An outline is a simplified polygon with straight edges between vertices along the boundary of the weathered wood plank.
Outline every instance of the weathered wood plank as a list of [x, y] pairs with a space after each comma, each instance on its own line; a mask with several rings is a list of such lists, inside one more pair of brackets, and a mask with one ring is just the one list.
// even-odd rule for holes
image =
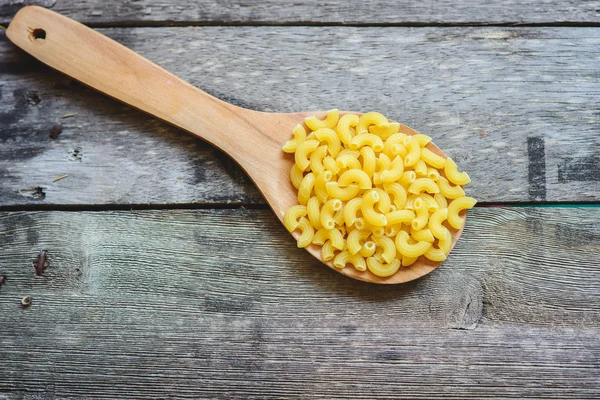
[[[600, 214], [597, 208], [479, 208], [473, 211], [462, 239], [445, 264], [431, 274], [415, 282], [398, 286], [380, 286], [354, 281], [319, 265], [293, 242], [267, 210], [196, 210], [117, 212], [20, 212], [0, 214], [0, 272], [9, 278], [0, 291], [0, 346], [2, 354], [0, 396], [50, 398], [276, 398], [298, 396], [306, 398], [479, 398], [491, 396], [506, 398], [592, 398], [600, 396], [597, 361], [600, 353], [597, 337], [600, 320]], [[44, 277], [36, 277], [30, 264], [39, 248], [48, 248], [51, 263]], [[18, 303], [23, 295], [33, 295], [33, 306], [24, 310]]]
[[87, 0], [80, 1], [71, 0], [2, 0], [0, 4], [0, 20], [8, 21], [24, 3], [41, 5], [87, 23], [100, 25], [180, 24], [465, 24], [572, 23], [600, 23], [600, 1], [554, 0], [528, 0], [524, 1], [510, 0], [499, 2], [482, 2], [474, 0], [454, 0], [439, 2], [377, 0], [368, 2], [355, 0], [351, 1], [334, 0], [318, 1], [263, 0], [259, 1], [235, 0], [202, 0], [175, 3], [155, 0], [119, 1]]
[[[165, 28], [103, 29], [105, 33], [207, 91], [239, 105], [266, 111], [295, 111], [336, 107], [358, 111], [377, 110], [434, 137], [434, 141], [471, 174], [473, 181], [469, 192], [481, 201], [596, 201], [600, 199], [599, 131], [600, 81], [598, 75], [599, 28], [368, 28], [336, 27], [210, 27], [206, 28]], [[34, 203], [53, 204], [262, 202], [260, 195], [236, 165], [210, 147], [175, 130], [79, 86], [31, 60], [2, 38], [0, 48], [4, 56], [1, 67], [0, 140], [0, 204], [7, 205]], [[59, 121], [64, 129], [56, 141], [49, 138], [49, 131]], [[69, 177], [53, 184], [52, 180], [67, 173]], [[42, 186], [45, 197], [42, 201], [36, 188]], [[77, 113], [76, 117], [60, 119], [66, 113]]]

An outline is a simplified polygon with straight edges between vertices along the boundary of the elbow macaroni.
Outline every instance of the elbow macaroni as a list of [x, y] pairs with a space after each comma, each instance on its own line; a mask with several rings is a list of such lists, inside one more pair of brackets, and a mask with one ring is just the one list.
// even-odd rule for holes
[[292, 132], [293, 138], [283, 145], [283, 152], [294, 154], [294, 163], [290, 171], [290, 181], [298, 191], [298, 203], [287, 210], [283, 219], [285, 227], [296, 235], [298, 247], [321, 246], [321, 259], [340, 269], [350, 265], [358, 271], [386, 278], [420, 260], [443, 262], [453, 245], [453, 234], [464, 226], [464, 220], [460, 215], [462, 210], [472, 208], [477, 200], [466, 196], [462, 186], [471, 181], [466, 172], [460, 172], [454, 161], [432, 151], [431, 137], [404, 129], [397, 122], [390, 122], [380, 113], [370, 112], [360, 116], [348, 113], [340, 116], [339, 110], [330, 110], [324, 119], [309, 117], [305, 119], [305, 125], [297, 125]]

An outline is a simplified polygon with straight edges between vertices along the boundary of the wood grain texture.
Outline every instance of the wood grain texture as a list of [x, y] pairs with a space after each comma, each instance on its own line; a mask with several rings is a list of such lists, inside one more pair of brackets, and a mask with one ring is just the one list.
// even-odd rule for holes
[[[434, 142], [471, 174], [473, 181], [469, 193], [483, 202], [528, 201], [597, 201], [600, 197], [600, 175], [591, 168], [600, 151], [598, 115], [600, 88], [595, 57], [600, 41], [597, 28], [476, 28], [210, 27], [206, 28], [163, 28], [105, 29], [101, 31], [204, 90], [234, 104], [261, 111], [287, 112], [335, 107], [355, 111], [377, 110], [434, 138]], [[175, 130], [68, 81], [60, 75], [29, 59], [4, 39], [0, 43], [3, 52], [0, 113], [0, 172], [0, 202], [5, 205], [18, 204], [194, 203], [261, 202], [261, 197], [238, 167], [215, 150]], [[47, 137], [57, 121], [64, 129], [56, 141]], [[45, 199], [35, 195], [37, 186], [43, 188]], [[52, 179], [67, 174], [68, 178], [52, 184]], [[77, 113], [76, 117], [60, 119], [65, 113]]]
[[440, 2], [378, 0], [368, 2], [356, 0], [349, 1], [335, 0], [319, 1], [263, 0], [259, 1], [237, 0], [200, 0], [175, 3], [155, 0], [120, 1], [85, 0], [1, 0], [0, 5], [0, 20], [8, 21], [20, 7], [26, 4], [38, 4], [87, 23], [98, 25], [183, 24], [413, 24], [465, 24], [574, 23], [600, 23], [600, 2], [595, 0], [580, 1], [576, 0], [510, 0], [499, 2], [482, 2], [474, 0], [451, 0]]
[[[8, 278], [0, 290], [0, 343], [2, 350], [0, 397], [75, 398], [284, 398], [480, 398], [488, 396], [507, 398], [596, 398], [600, 393], [597, 379], [599, 349], [597, 335], [600, 322], [600, 212], [591, 208], [479, 208], [473, 211], [462, 240], [440, 268], [418, 281], [398, 286], [380, 286], [348, 279], [322, 266], [294, 243], [270, 212], [263, 210], [226, 210], [107, 212], [17, 212], [0, 214], [0, 272]], [[45, 277], [35, 277], [31, 263], [40, 248], [47, 248], [50, 261]], [[20, 308], [20, 298], [31, 294], [34, 303], [28, 309]]]

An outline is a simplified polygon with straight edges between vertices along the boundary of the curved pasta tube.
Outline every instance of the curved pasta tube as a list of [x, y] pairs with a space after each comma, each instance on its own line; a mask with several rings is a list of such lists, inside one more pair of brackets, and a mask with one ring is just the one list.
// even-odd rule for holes
[[411, 238], [417, 242], [422, 241], [432, 243], [435, 241], [435, 238], [429, 229], [423, 229], [419, 230], [411, 229], [410, 234]]
[[326, 183], [332, 179], [333, 173], [330, 171], [324, 170], [318, 174], [315, 180], [314, 185], [314, 191], [316, 196], [321, 203], [325, 203], [328, 199], [329, 195], [326, 187]]
[[365, 221], [363, 217], [360, 217], [355, 220], [355, 225], [356, 229], [361, 230], [367, 231], [371, 233], [373, 237], [379, 237], [384, 235], [385, 231], [384, 227], [380, 227], [372, 225]]
[[377, 135], [383, 140], [387, 139], [391, 136], [399, 132], [400, 124], [396, 122], [390, 122], [388, 126], [380, 126], [372, 125], [368, 127], [369, 132]]
[[453, 186], [443, 177], [441, 175], [437, 183], [439, 188], [439, 192], [447, 199], [454, 199], [465, 196], [465, 192], [461, 186]]
[[387, 154], [381, 153], [378, 158], [377, 160], [378, 172], [382, 172], [386, 170], [390, 169], [392, 160], [386, 155]]
[[[391, 159], [398, 154], [394, 153], [401, 151], [405, 153], [401, 157], [405, 157], [408, 152], [406, 148], [403, 144], [404, 140], [409, 136], [403, 133], [395, 133], [386, 139], [384, 145], [383, 153]], [[403, 147], [395, 147], [398, 145]]]
[[412, 257], [402, 256], [402, 266], [406, 266], [405, 267], [409, 266], [413, 264], [417, 261], [418, 257]]
[[404, 163], [405, 167], [412, 167], [416, 165], [419, 160], [421, 156], [421, 148], [417, 140], [413, 136], [409, 136], [405, 138], [403, 144], [407, 147], [408, 153], [404, 159]]
[[358, 149], [364, 146], [370, 146], [374, 151], [379, 152], [383, 150], [383, 142], [379, 136], [372, 134], [366, 133], [364, 134], [360, 134], [352, 138], [352, 139], [348, 145], [350, 149]]
[[333, 109], [328, 111], [327, 110], [327, 115], [325, 119], [321, 120], [314, 116], [310, 116], [305, 118], [304, 122], [311, 130], [315, 131], [319, 129], [324, 128], [333, 129], [338, 122], [339, 118], [339, 109]]
[[289, 153], [293, 153], [297, 150], [297, 146], [303, 143], [306, 139], [306, 131], [302, 125], [298, 124], [293, 130], [293, 139], [287, 141], [282, 148], [284, 152]]
[[434, 181], [438, 181], [440, 176], [439, 171], [436, 169], [432, 167], [427, 167], [427, 172], [426, 177]]
[[383, 183], [393, 183], [399, 180], [404, 172], [404, 165], [400, 157], [395, 157], [391, 163], [388, 169], [381, 172], [381, 179]]
[[426, 178], [417, 178], [414, 182], [409, 185], [408, 191], [409, 193], [420, 194], [421, 192], [436, 193], [440, 192], [440, 189], [436, 183], [430, 179]]
[[377, 192], [379, 196], [379, 201], [377, 205], [377, 207], [381, 213], [386, 214], [390, 211], [391, 205], [391, 200], [389, 196], [383, 189], [379, 188], [373, 188], [373, 190]]
[[342, 207], [342, 202], [338, 199], [331, 199], [324, 204], [321, 210], [320, 221], [322, 226], [327, 229], [331, 229], [335, 227], [335, 222], [333, 217], [333, 213], [341, 209]]
[[329, 229], [322, 228], [314, 234], [312, 242], [313, 244], [322, 245], [324, 244], [326, 240], [329, 240], [334, 249], [343, 250], [344, 246], [344, 239], [341, 232], [337, 228]]
[[406, 203], [407, 195], [406, 190], [401, 184], [397, 183], [388, 183], [383, 185], [386, 192], [389, 195], [393, 196], [393, 203], [396, 207], [396, 208], [400, 210], [404, 209]]
[[357, 217], [357, 212], [360, 208], [363, 201], [361, 197], [353, 198], [347, 202], [343, 208], [344, 221], [346, 226], [349, 227], [353, 225]]
[[339, 138], [336, 132], [331, 129], [325, 128], [321, 128], [314, 132], [317, 139], [322, 143], [326, 143], [327, 149], [330, 155], [335, 158], [339, 153], [341, 149], [341, 143]]
[[363, 245], [363, 241], [367, 239], [371, 233], [368, 231], [356, 230], [351, 231], [348, 236], [346, 242], [348, 251], [352, 254], [357, 254], [361, 249]]
[[421, 198], [417, 198], [413, 203], [415, 211], [416, 217], [411, 223], [411, 228], [415, 230], [420, 230], [424, 228], [427, 224], [429, 219], [429, 211], [427, 206]]
[[417, 197], [422, 199], [422, 200], [426, 205], [429, 212], [432, 213], [438, 210], [439, 209], [439, 205], [438, 204], [432, 196], [424, 193], [421, 194], [417, 195], [412, 194], [414, 195], [411, 196], [417, 196]]
[[370, 272], [377, 276], [382, 277], [388, 277], [393, 275], [397, 272], [401, 265], [401, 263], [397, 258], [387, 264], [383, 264], [374, 257], [368, 257], [367, 260], [367, 266]]
[[466, 172], [458, 172], [458, 168], [455, 162], [451, 158], [447, 158], [445, 162], [444, 168], [444, 172], [447, 179], [451, 182], [456, 185], [463, 185], [467, 184], [472, 181], [469, 176]]
[[411, 224], [416, 217], [415, 213], [410, 210], [403, 209], [403, 210], [392, 211], [392, 212], [386, 214], [386, 217], [388, 225], [394, 225], [402, 223], [406, 223]]
[[337, 268], [342, 269], [348, 264], [353, 265], [356, 270], [360, 271], [364, 271], [367, 269], [365, 261], [363, 257], [358, 254], [354, 255], [350, 254], [348, 250], [345, 250], [340, 253], [334, 258], [333, 265]]
[[353, 136], [352, 132], [350, 128], [352, 127], [356, 127], [358, 123], [359, 119], [358, 115], [352, 114], [345, 114], [340, 118], [336, 129], [338, 136], [342, 143], [347, 144], [350, 142]]
[[311, 172], [304, 176], [302, 181], [298, 190], [298, 200], [299, 204], [306, 205], [308, 201], [312, 194], [316, 177], [314, 173]]
[[325, 156], [323, 160], [323, 164], [324, 168], [330, 171], [334, 174], [338, 174], [340, 170], [340, 168], [337, 164], [334, 158], [330, 156]]
[[316, 196], [312, 196], [308, 201], [306, 205], [308, 218], [310, 222], [314, 227], [314, 228], [318, 230], [322, 228], [320, 220], [320, 209], [319, 205], [320, 205], [318, 198]]
[[303, 171], [299, 168], [297, 164], [293, 164], [291, 169], [290, 172], [290, 179], [293, 185], [296, 189], [299, 189], [301, 183], [304, 176]]
[[416, 173], [413, 171], [405, 171], [400, 178], [398, 182], [404, 187], [408, 188], [417, 178], [416, 177]]
[[448, 209], [440, 209], [432, 214], [429, 220], [429, 229], [435, 238], [440, 239], [440, 240], [445, 237], [447, 233], [449, 233], [448, 229], [441, 224], [448, 218]]
[[384, 229], [384, 234], [389, 237], [395, 237], [401, 229], [402, 225], [400, 224], [396, 224], [392, 225], [388, 223], [388, 224]]
[[326, 241], [323, 245], [321, 249], [321, 256], [322, 260], [326, 262], [332, 260], [335, 256], [334, 248], [333, 247], [331, 243], [331, 241]]
[[323, 160], [327, 152], [327, 145], [317, 147], [316, 151], [313, 151], [310, 157], [310, 167], [311, 171], [317, 173], [321, 173], [325, 168], [323, 164]]
[[396, 247], [394, 241], [387, 236], [386, 235], [374, 238], [374, 242], [377, 247], [382, 249], [381, 256], [386, 263], [390, 263], [395, 258], [396, 254]]
[[362, 167], [358, 159], [358, 154], [355, 158], [354, 154], [349, 153], [345, 153], [347, 154], [339, 155], [336, 159], [336, 163], [339, 168], [340, 169], [345, 168], [352, 169], [356, 169], [360, 170]]
[[[428, 177], [427, 174], [427, 166], [425, 162], [421, 159], [414, 165], [414, 170], [418, 177]], [[312, 157], [311, 160], [312, 162]]]
[[294, 205], [287, 210], [284, 216], [284, 226], [289, 230], [287, 231], [292, 232], [298, 227], [300, 218], [301, 218], [307, 215], [307, 207], [303, 205]]
[[431, 137], [427, 135], [418, 133], [420, 134], [413, 135], [413, 137], [419, 144], [422, 147], [426, 146], [427, 144], [431, 142]]
[[372, 182], [369, 176], [363, 170], [359, 169], [350, 169], [342, 174], [338, 179], [338, 185], [344, 187], [354, 183], [358, 184], [359, 189], [363, 190], [367, 190], [372, 188]]
[[297, 248], [304, 248], [310, 245], [312, 241], [314, 234], [314, 229], [310, 222], [306, 217], [302, 217], [297, 228], [300, 229], [301, 233], [297, 240]]
[[448, 210], [447, 217], [448, 222], [452, 227], [456, 229], [460, 229], [463, 227], [465, 220], [459, 216], [460, 211], [473, 208], [477, 202], [474, 198], [465, 196], [453, 200], [448, 206]]
[[428, 251], [424, 253], [424, 256], [428, 259], [435, 262], [441, 262], [445, 260], [446, 259], [446, 255], [442, 249], [431, 247]]
[[[388, 119], [380, 113], [376, 112], [368, 112], [361, 115], [358, 122], [357, 127], [357, 134], [359, 135], [363, 134], [367, 134], [369, 126], [374, 125], [378, 127], [388, 127], [389, 123]], [[380, 149], [375, 151], [381, 151]]]
[[298, 146], [294, 156], [295, 156], [295, 162], [298, 167], [304, 172], [309, 166], [310, 162], [308, 158], [311, 153], [316, 150], [319, 145], [319, 141], [315, 140], [307, 140]]
[[333, 181], [331, 182], [327, 182], [325, 185], [327, 192], [332, 198], [337, 199], [344, 201], [348, 201], [356, 197], [360, 190], [358, 185], [352, 184], [344, 188], [340, 188], [338, 182]]
[[435, 193], [433, 197], [436, 202], [438, 205], [438, 209], [447, 208], [448, 206], [448, 204], [446, 198], [440, 193]]
[[451, 234], [446, 228], [446, 232], [442, 238], [439, 238], [438, 245], [441, 250], [446, 254], [450, 252], [452, 245], [452, 239], [453, 239]]
[[398, 252], [404, 256], [411, 257], [418, 257], [424, 254], [430, 248], [432, 244], [428, 242], [418, 242], [413, 244], [409, 242], [409, 237], [408, 233], [402, 230], [398, 234], [395, 240], [395, 244]]
[[335, 221], [336, 226], [343, 226], [344, 222], [343, 213], [343, 205], [342, 208], [334, 213], [333, 217], [334, 223]]
[[384, 227], [387, 223], [385, 215], [375, 212], [374, 205], [380, 201], [380, 197], [376, 190], [368, 190], [363, 196], [363, 201], [361, 205], [361, 210], [365, 221], [375, 226]]
[[437, 169], [441, 169], [444, 168], [446, 160], [445, 158], [434, 153], [430, 150], [427, 148], [422, 148], [421, 151], [421, 159], [426, 163]]
[[372, 241], [366, 241], [361, 248], [358, 254], [359, 254], [363, 257], [370, 257], [374, 254], [376, 250], [376, 246], [374, 242]]
[[361, 148], [360, 153], [362, 157], [362, 170], [366, 173], [369, 178], [373, 177], [376, 168], [377, 162], [377, 158], [374, 151], [371, 147], [366, 146]]

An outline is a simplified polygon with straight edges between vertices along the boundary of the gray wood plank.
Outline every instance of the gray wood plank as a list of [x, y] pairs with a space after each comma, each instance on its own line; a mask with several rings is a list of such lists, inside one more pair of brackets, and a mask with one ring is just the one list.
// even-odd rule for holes
[[0, 20], [8, 21], [24, 3], [42, 5], [84, 22], [99, 25], [184, 24], [480, 24], [557, 23], [600, 23], [600, 2], [595, 0], [580, 1], [576, 0], [506, 0], [499, 2], [484, 2], [473, 0], [453, 0], [441, 2], [377, 0], [368, 2], [355, 0], [349, 1], [334, 0], [318, 1], [263, 0], [259, 1], [237, 0], [200, 0], [184, 2], [168, 2], [156, 0], [119, 1], [87, 0], [79, 1], [73, 0], [2, 0], [0, 4]]
[[[299, 249], [268, 210], [188, 210], [117, 212], [17, 212], [0, 214], [0, 271], [8, 280], [0, 289], [0, 346], [2, 355], [0, 397], [13, 398], [272, 398], [291, 397], [314, 398], [596, 398], [600, 393], [598, 375], [600, 311], [600, 213], [598, 208], [524, 208], [477, 208], [471, 213], [464, 235], [446, 263], [426, 277], [406, 285], [380, 286], [353, 281], [320, 265]], [[35, 277], [31, 263], [40, 247], [48, 250], [50, 262], [45, 277]], [[19, 307], [23, 295], [34, 297], [30, 308]]]
[[[599, 129], [600, 85], [597, 56], [600, 45], [599, 28], [368, 28], [339, 27], [210, 27], [202, 28], [114, 28], [101, 31], [207, 91], [233, 103], [257, 110], [286, 112], [336, 107], [359, 111], [378, 110], [433, 137], [434, 141], [473, 176], [470, 194], [485, 202], [534, 201], [596, 201], [600, 200]], [[235, 163], [203, 143], [75, 84], [24, 55], [2, 37], [0, 48], [3, 54], [0, 113], [0, 205], [63, 204], [260, 203], [263, 199]], [[50, 130], [60, 121], [63, 130], [55, 141], [49, 138]], [[66, 113], [77, 113], [75, 117], [60, 119]], [[69, 177], [54, 183], [53, 179], [64, 175]]]

